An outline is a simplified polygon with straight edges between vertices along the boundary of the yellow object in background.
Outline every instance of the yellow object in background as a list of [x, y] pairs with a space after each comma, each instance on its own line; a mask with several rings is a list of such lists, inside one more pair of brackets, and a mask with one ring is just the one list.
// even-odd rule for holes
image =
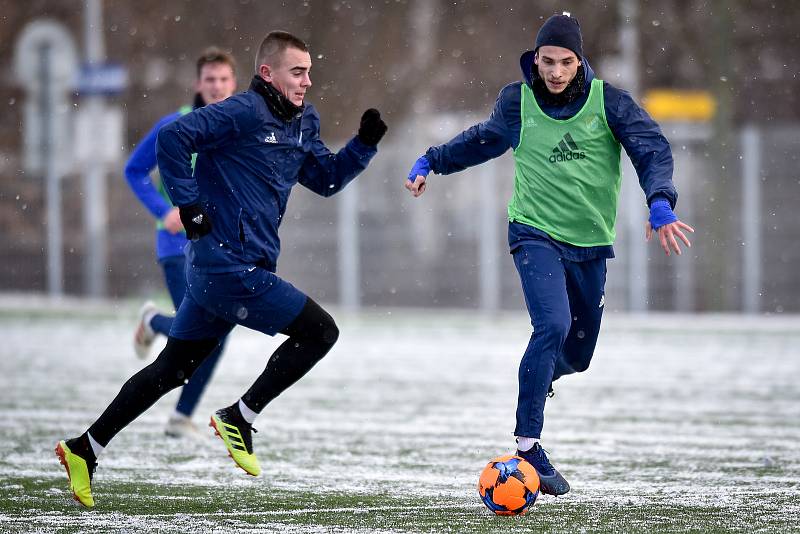
[[644, 107], [654, 120], [661, 121], [680, 121], [703, 122], [709, 121], [714, 115], [717, 103], [708, 91], [690, 90], [655, 89], [645, 93], [643, 100]]

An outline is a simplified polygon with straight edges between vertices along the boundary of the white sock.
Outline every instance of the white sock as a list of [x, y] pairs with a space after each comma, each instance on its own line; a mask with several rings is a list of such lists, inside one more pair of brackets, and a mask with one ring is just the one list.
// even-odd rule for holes
[[102, 446], [87, 432], [88, 439], [91, 446], [93, 452], [96, 458], [100, 456], [104, 449], [104, 447]]
[[539, 438], [534, 438], [517, 436], [517, 449], [524, 452], [529, 450], [536, 444], [540, 442]]
[[239, 399], [238, 406], [240, 411], [243, 417], [249, 424], [253, 424], [258, 414], [252, 410], [244, 403], [242, 399]]
[[152, 326], [151, 322], [156, 315], [158, 314], [158, 310], [152, 310], [148, 312], [143, 316], [143, 323], [145, 327], [147, 335], [154, 336], [156, 333]]

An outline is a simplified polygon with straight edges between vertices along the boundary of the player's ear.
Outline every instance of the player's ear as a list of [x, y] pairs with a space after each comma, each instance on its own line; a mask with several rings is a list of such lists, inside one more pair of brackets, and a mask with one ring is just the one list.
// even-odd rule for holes
[[533, 63], [536, 65], [538, 65], [538, 59], [539, 61], [538, 53], [537, 51], [534, 55], [534, 58]]
[[262, 64], [259, 68], [259, 74], [265, 81], [270, 82], [272, 81], [272, 69], [270, 65]]

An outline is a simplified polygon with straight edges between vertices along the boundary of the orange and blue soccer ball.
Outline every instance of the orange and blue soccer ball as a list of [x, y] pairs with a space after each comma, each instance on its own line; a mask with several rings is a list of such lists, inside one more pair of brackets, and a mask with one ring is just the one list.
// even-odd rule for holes
[[513, 455], [506, 455], [494, 459], [489, 462], [480, 475], [478, 486], [479, 493], [485, 505], [493, 512], [498, 515], [517, 515], [524, 514], [535, 501], [538, 496], [540, 483], [538, 475], [533, 466], [521, 457]]

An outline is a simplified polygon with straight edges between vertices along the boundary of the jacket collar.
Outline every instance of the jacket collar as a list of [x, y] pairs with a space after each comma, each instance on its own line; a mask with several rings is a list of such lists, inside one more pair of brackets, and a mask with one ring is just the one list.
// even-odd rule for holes
[[539, 100], [548, 105], [555, 106], [564, 106], [578, 99], [582, 96], [587, 93], [595, 76], [594, 72], [585, 57], [581, 58], [581, 65], [578, 73], [574, 79], [562, 93], [558, 95], [552, 95], [547, 89], [543, 81], [539, 76], [534, 61], [535, 51], [526, 51], [520, 58], [520, 65], [525, 82], [530, 86], [537, 98]]
[[575, 76], [561, 93], [554, 94], [549, 91], [544, 80], [538, 75], [538, 71], [532, 72], [532, 89], [538, 100], [549, 106], [565, 106], [577, 100], [588, 90], [585, 81], [585, 72], [582, 64], [578, 68]]
[[296, 106], [289, 100], [277, 89], [273, 85], [256, 74], [251, 83], [249, 89], [261, 95], [273, 115], [285, 122], [289, 122], [296, 116], [302, 113], [305, 107], [304, 105]]

